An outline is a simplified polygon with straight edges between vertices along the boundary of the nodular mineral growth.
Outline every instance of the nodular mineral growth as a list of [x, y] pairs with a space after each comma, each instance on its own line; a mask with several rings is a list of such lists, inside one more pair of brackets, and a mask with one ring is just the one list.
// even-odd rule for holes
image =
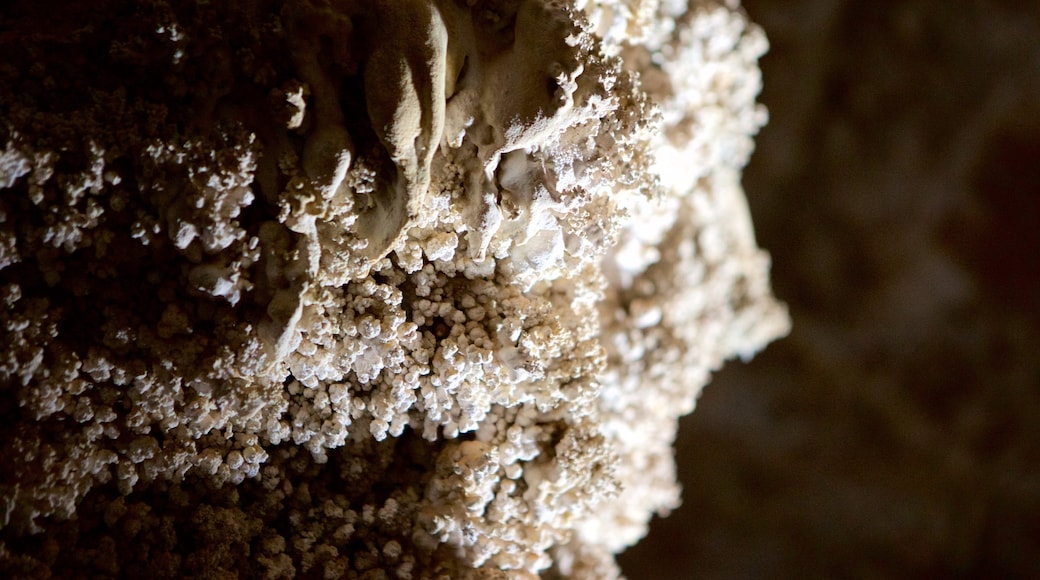
[[756, 247], [739, 179], [766, 114], [755, 102], [765, 38], [733, 2], [655, 0], [289, 0], [188, 2], [109, 0], [102, 2], [13, 2], [0, 9], [0, 431], [0, 572], [13, 576], [432, 578], [616, 577], [614, 554], [640, 539], [653, 513], [666, 513], [680, 501], [671, 448], [679, 416], [692, 411], [697, 393], [726, 357], [748, 356], [787, 330], [786, 310], [769, 294], [767, 255]]

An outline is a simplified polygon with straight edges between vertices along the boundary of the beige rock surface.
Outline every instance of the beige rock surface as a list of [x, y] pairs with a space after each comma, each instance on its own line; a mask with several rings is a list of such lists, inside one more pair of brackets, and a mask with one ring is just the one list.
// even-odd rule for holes
[[6, 450], [0, 470], [0, 560], [11, 575], [347, 577], [616, 577], [615, 554], [644, 535], [649, 517], [678, 505], [672, 445], [678, 420], [725, 358], [751, 355], [788, 329], [786, 310], [769, 293], [769, 257], [756, 246], [739, 177], [766, 114], [755, 102], [765, 38], [735, 7], [711, 2], [398, 1], [109, 2], [92, 5], [18, 2], [0, 11], [0, 46], [9, 57], [0, 70], [0, 433]]

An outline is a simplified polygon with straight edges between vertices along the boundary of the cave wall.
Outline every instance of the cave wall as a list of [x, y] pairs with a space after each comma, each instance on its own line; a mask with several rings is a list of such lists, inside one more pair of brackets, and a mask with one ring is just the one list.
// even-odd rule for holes
[[793, 334], [747, 365], [729, 365], [703, 392], [696, 411], [682, 422], [677, 450], [685, 504], [668, 519], [656, 521], [648, 539], [621, 558], [629, 577], [1036, 577], [1040, 544], [1040, 367], [1035, 350], [1040, 341], [1040, 172], [1040, 11], [1031, 3], [980, 1], [949, 3], [922, 0], [894, 2], [748, 0], [744, 5], [770, 38], [771, 50], [761, 61], [770, 123], [762, 132], [744, 180], [760, 243], [773, 254], [776, 291], [792, 308]]

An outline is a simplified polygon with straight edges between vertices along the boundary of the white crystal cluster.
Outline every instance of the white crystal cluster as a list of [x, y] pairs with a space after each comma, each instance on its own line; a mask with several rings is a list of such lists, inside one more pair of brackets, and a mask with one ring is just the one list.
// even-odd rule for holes
[[[278, 475], [264, 467], [274, 449], [299, 445], [320, 462], [347, 443], [398, 437], [408, 429], [440, 445], [435, 470], [415, 502], [410, 541], [429, 550], [449, 544], [467, 565], [533, 575], [552, 566], [565, 575], [600, 578], [618, 574], [612, 555], [641, 538], [652, 514], [678, 505], [672, 450], [678, 416], [692, 411], [698, 391], [728, 356], [749, 356], [788, 329], [785, 312], [768, 291], [768, 258], [755, 244], [739, 178], [766, 113], [753, 102], [761, 84], [756, 59], [766, 50], [765, 36], [736, 9], [715, 3], [662, 1], [367, 2], [292, 0], [280, 14], [295, 76], [270, 94], [212, 105], [226, 96], [214, 87], [209, 112], [224, 121], [214, 136], [151, 141], [134, 153], [90, 145], [86, 170], [54, 178], [59, 153], [13, 131], [0, 154], [0, 188], [22, 187], [45, 221], [17, 224], [17, 203], [0, 201], [0, 270], [31, 262], [48, 284], [75, 292], [108, 275], [103, 262], [71, 278], [61, 264], [81, 252], [127, 264], [165, 247], [180, 265], [134, 265], [161, 305], [153, 317], [106, 305], [96, 343], [76, 343], [66, 312], [5, 277], [0, 379], [13, 385], [26, 426], [4, 450], [21, 458], [21, 475], [3, 487], [3, 525], [33, 529], [42, 517], [69, 517], [92, 487], [114, 479], [125, 494], [142, 484], [201, 474], [217, 487]], [[345, 107], [346, 87], [360, 87], [364, 111]], [[65, 430], [60, 437], [40, 437], [40, 424], [59, 419]], [[230, 69], [214, 65], [209, 85], [225, 87]], [[183, 30], [168, 41], [175, 56], [191, 40]], [[134, 155], [133, 172], [116, 158]]]

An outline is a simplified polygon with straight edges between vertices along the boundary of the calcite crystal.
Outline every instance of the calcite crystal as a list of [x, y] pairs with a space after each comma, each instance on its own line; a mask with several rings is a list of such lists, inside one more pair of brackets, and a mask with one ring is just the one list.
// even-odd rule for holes
[[16, 2], [0, 16], [0, 225], [0, 426], [5, 450], [0, 471], [0, 556], [11, 573], [175, 576], [220, 573], [368, 578], [618, 576], [613, 555], [642, 537], [652, 513], [665, 513], [679, 501], [671, 449], [678, 416], [692, 411], [697, 392], [726, 357], [748, 356], [787, 330], [787, 314], [768, 291], [768, 258], [755, 244], [739, 178], [766, 113], [755, 104], [765, 38], [731, 2], [474, 0], [183, 2], [111, 0], [93, 5]]

